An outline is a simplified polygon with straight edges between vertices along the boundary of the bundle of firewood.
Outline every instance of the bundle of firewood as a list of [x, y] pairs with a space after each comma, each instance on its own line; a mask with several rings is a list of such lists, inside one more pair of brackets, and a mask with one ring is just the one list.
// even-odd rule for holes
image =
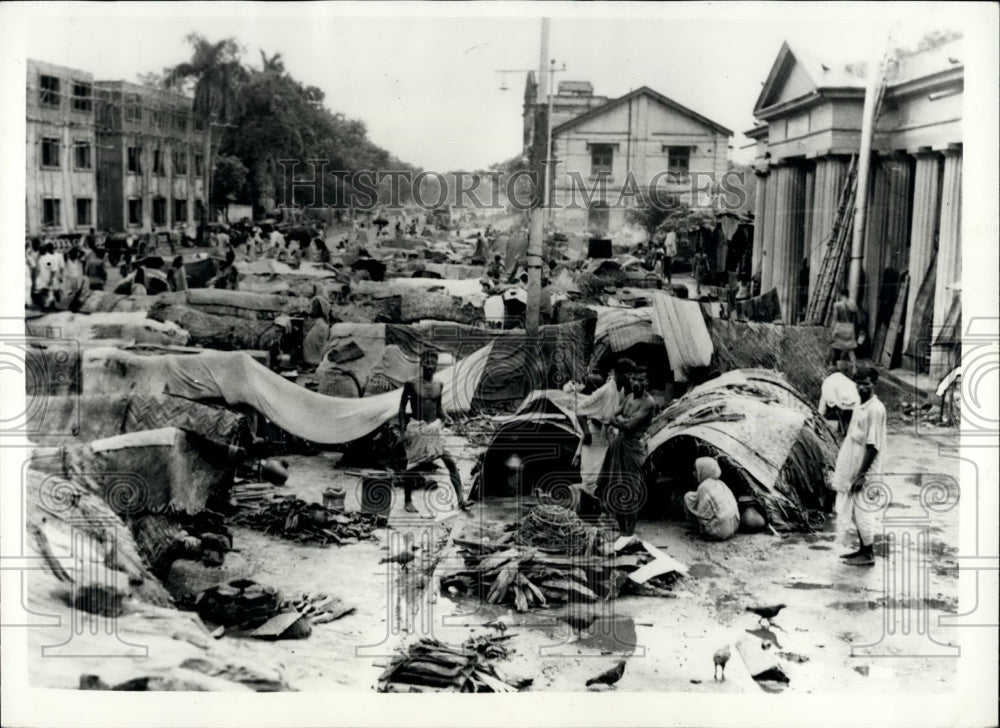
[[[431, 638], [423, 638], [409, 646], [405, 652], [394, 658], [379, 678], [379, 692], [516, 692], [530, 685], [532, 680], [510, 680], [495, 666], [478, 646], [455, 647]], [[483, 638], [488, 642], [504, 639], [501, 637]]]
[[380, 525], [378, 515], [359, 512], [344, 513], [327, 508], [317, 503], [309, 503], [290, 496], [285, 496], [263, 501], [256, 508], [240, 511], [233, 517], [236, 523], [269, 534], [275, 534], [290, 540], [319, 543], [324, 545], [335, 544], [342, 545], [373, 538], [372, 531]]
[[508, 532], [496, 539], [454, 539], [464, 564], [443, 575], [440, 580], [442, 590], [474, 596], [489, 603], [509, 605], [519, 612], [565, 604], [616, 598], [623, 592], [649, 596], [673, 596], [670, 590], [675, 580], [687, 567], [635, 538], [610, 555], [563, 555], [518, 545], [514, 533]]

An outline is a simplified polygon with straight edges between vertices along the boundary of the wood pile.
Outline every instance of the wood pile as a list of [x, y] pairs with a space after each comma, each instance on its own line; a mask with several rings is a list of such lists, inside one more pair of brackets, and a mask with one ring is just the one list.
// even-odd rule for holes
[[[443, 590], [477, 597], [491, 604], [509, 605], [519, 612], [567, 604], [615, 599], [623, 593], [673, 597], [671, 589], [678, 576], [686, 571], [686, 567], [638, 539], [626, 539], [620, 544], [597, 537], [597, 528], [583, 526], [595, 536], [591, 539], [582, 533], [567, 542], [560, 534], [542, 540], [535, 525], [529, 540], [538, 546], [524, 544], [523, 530], [513, 526], [495, 539], [453, 539], [465, 564], [440, 577], [440, 583]], [[546, 550], [546, 545], [558, 545], [559, 551]], [[540, 506], [549, 509], [561, 508], [557, 506]], [[530, 513], [524, 522], [532, 522]]]
[[[506, 638], [500, 637], [482, 637], [479, 642], [460, 647], [452, 646], [431, 638], [423, 638], [409, 646], [405, 652], [394, 658], [379, 678], [379, 692], [415, 693], [422, 692], [439, 692], [500, 693], [515, 692], [527, 687], [533, 682], [529, 679], [509, 681], [500, 669], [491, 663], [487, 655], [490, 651], [489, 646]], [[493, 653], [505, 657], [505, 650]]]
[[274, 534], [286, 539], [302, 542], [317, 543], [325, 546], [332, 544], [343, 545], [373, 538], [372, 531], [380, 525], [378, 515], [357, 512], [344, 513], [327, 508], [317, 503], [309, 503], [291, 496], [275, 497], [260, 502], [257, 508], [242, 510], [234, 516], [235, 523], [269, 534]]

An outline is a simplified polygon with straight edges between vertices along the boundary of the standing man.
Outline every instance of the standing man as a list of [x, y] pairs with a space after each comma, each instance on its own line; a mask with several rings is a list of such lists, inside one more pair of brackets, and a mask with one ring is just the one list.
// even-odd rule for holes
[[595, 493], [605, 510], [615, 516], [621, 535], [628, 536], [633, 535], [644, 496], [645, 487], [643, 462], [645, 453], [642, 440], [643, 434], [652, 420], [655, 410], [655, 403], [646, 390], [647, 380], [645, 371], [638, 369], [628, 374], [632, 391], [625, 396], [622, 403], [608, 423], [619, 431], [609, 446], [597, 481]]
[[672, 261], [677, 253], [676, 231], [671, 231], [666, 232], [664, 240], [662, 263], [662, 274], [667, 279], [668, 285], [672, 285]]
[[856, 368], [857, 324], [858, 310], [856, 304], [849, 299], [847, 288], [842, 285], [838, 287], [839, 298], [833, 305], [833, 318], [831, 326], [832, 339], [831, 346], [831, 364], [845, 357], [849, 357], [852, 374]]
[[[405, 382], [398, 412], [399, 429], [404, 435], [408, 471], [438, 459], [447, 467], [459, 508], [466, 511], [468, 504], [463, 497], [461, 479], [455, 461], [445, 448], [443, 437], [443, 424], [451, 421], [443, 410], [442, 399], [443, 385], [433, 379], [438, 363], [437, 352], [425, 349], [420, 356], [421, 377]], [[412, 487], [410, 478], [404, 476], [404, 509], [412, 514], [418, 512], [412, 501]], [[412, 416], [407, 424], [406, 409], [409, 404]]]
[[862, 367], [854, 376], [861, 404], [854, 410], [846, 436], [839, 451], [833, 476], [833, 489], [837, 492], [836, 503], [838, 530], [845, 539], [851, 526], [858, 532], [859, 550], [841, 555], [846, 564], [853, 566], [870, 566], [875, 564], [873, 549], [874, 531], [873, 514], [865, 507], [863, 490], [868, 478], [877, 478], [883, 472], [886, 437], [886, 409], [874, 393], [874, 386], [878, 378], [877, 370]]

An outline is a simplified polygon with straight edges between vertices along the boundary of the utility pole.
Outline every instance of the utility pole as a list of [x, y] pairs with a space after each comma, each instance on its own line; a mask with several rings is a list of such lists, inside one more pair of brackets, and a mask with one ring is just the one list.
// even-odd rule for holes
[[864, 100], [862, 124], [857, 173], [857, 182], [850, 263], [848, 275], [848, 292], [850, 301], [856, 303], [858, 299], [863, 257], [872, 146], [874, 132], [876, 107], [879, 92], [883, 82], [888, 60], [888, 44], [881, 53], [873, 52], [867, 82]]
[[[528, 280], [525, 328], [528, 337], [534, 337], [538, 335], [542, 260], [542, 242], [544, 231], [544, 219], [546, 200], [548, 168], [546, 164], [539, 164], [540, 160], [535, 159], [535, 168], [541, 179], [536, 179], [535, 204], [530, 213], [529, 235], [526, 256]], [[548, 91], [549, 71], [548, 67], [550, 18], [542, 18], [541, 39], [535, 107], [537, 113]], [[547, 143], [551, 144], [550, 138]]]

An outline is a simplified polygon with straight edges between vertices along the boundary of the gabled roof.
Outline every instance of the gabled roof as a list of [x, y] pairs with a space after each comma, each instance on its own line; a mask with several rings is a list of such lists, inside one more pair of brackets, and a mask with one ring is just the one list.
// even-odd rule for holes
[[[799, 96], [802, 100], [811, 95], [820, 96], [823, 92], [840, 91], [863, 93], [868, 71], [866, 62], [849, 62], [817, 58], [809, 51], [798, 47], [794, 49], [785, 41], [781, 47], [754, 107], [754, 115], [759, 117], [761, 112], [773, 106], [780, 95], [793, 70], [797, 68], [803, 71], [813, 86], [811, 93]], [[889, 90], [918, 80], [950, 73], [960, 73], [964, 68], [963, 42], [960, 38], [931, 50], [915, 53], [889, 65], [887, 72]], [[793, 99], [787, 99], [785, 103], [790, 103]]]
[[631, 92], [560, 124], [552, 129], [552, 133], [556, 134], [597, 117], [641, 95], [646, 95], [663, 105], [689, 117], [706, 126], [710, 127], [720, 133], [730, 136], [734, 133], [729, 129], [672, 100], [647, 86], [643, 86]]
[[773, 104], [792, 71], [797, 66], [803, 70], [817, 93], [821, 89], [851, 89], [863, 92], [865, 85], [865, 64], [828, 61], [821, 60], [797, 47], [794, 51], [786, 41], [782, 45], [770, 71], [754, 107], [754, 115]]

